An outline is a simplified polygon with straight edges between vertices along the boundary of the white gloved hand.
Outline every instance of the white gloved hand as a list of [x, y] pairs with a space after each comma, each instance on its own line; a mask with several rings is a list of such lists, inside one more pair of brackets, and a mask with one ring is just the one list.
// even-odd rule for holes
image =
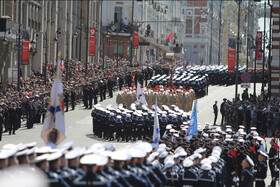
[[276, 159], [279, 157], [277, 155], [273, 157]]
[[275, 172], [279, 172], [279, 170], [276, 166], [275, 171]]
[[253, 169], [252, 172], [253, 174], [257, 172], [257, 170]]
[[234, 177], [233, 180], [236, 184], [239, 180], [239, 178], [238, 177]]

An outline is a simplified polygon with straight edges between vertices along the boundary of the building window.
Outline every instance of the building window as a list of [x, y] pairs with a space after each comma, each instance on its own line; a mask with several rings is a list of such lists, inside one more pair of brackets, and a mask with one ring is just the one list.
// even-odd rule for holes
[[197, 45], [194, 45], [194, 48], [197, 48]]
[[117, 56], [118, 53], [118, 56], [122, 57], [123, 55], [123, 45], [119, 44], [120, 45], [114, 44], [114, 51], [113, 52], [114, 56]]
[[201, 45], [201, 48], [204, 48], [204, 45]]
[[120, 22], [120, 21], [122, 18], [122, 7], [115, 7], [114, 12], [114, 23], [116, 23]]
[[205, 34], [206, 33], [206, 29], [205, 25], [201, 25], [200, 28], [200, 34]]
[[192, 19], [188, 19], [186, 22], [186, 33], [188, 34], [192, 34], [192, 31], [193, 23]]

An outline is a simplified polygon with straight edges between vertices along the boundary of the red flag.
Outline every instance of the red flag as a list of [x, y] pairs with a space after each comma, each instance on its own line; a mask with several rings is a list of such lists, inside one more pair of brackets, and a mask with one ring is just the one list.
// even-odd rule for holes
[[230, 153], [231, 156], [236, 157], [236, 150], [232, 150]]
[[279, 134], [278, 133], [277, 129], [275, 132], [275, 135]]
[[132, 81], [135, 82], [135, 74], [132, 78]]
[[263, 137], [261, 138], [265, 140], [265, 136], [261, 136]]
[[173, 32], [168, 36], [168, 40], [172, 40], [171, 39], [173, 35]]
[[61, 63], [60, 66], [61, 69], [64, 70], [64, 63]]
[[278, 145], [277, 144], [273, 146], [272, 146], [274, 150], [275, 148], [276, 152], [278, 149]]
[[255, 149], [255, 146], [254, 146], [249, 149], [253, 152], [257, 151]]

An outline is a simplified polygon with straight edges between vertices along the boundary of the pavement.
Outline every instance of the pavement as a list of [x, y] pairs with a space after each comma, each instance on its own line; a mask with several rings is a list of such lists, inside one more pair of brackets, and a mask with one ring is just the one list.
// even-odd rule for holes
[[[70, 110], [64, 113], [66, 125], [66, 129], [67, 137], [63, 142], [73, 141], [74, 146], [90, 146], [95, 143], [100, 142], [104, 142], [104, 139], [99, 139], [93, 136], [92, 129], [92, 123], [91, 110], [83, 108], [82, 103], [76, 107], [74, 111]], [[210, 86], [209, 89], [208, 95], [198, 99], [198, 121], [203, 128], [205, 123], [209, 121], [212, 125], [214, 119], [213, 108], [214, 101], [217, 100], [218, 102], [218, 109], [224, 97], [225, 98], [233, 98], [235, 94], [235, 87], [233, 86], [223, 87], [225, 86]], [[8, 143], [16, 144], [21, 143], [27, 143], [35, 141], [37, 142], [37, 146], [43, 146], [44, 143], [40, 136], [43, 125], [41, 124], [34, 124], [34, 127], [32, 129], [28, 129], [24, 126], [26, 122], [23, 122], [22, 127], [16, 131], [16, 135], [8, 135], [8, 133], [3, 133], [2, 137], [2, 141], [0, 143], [0, 147]], [[114, 107], [116, 106], [116, 98], [117, 92], [115, 92], [114, 97], [105, 100], [101, 102], [99, 102], [103, 108], [110, 104]], [[131, 143], [113, 142], [117, 147], [122, 147], [130, 144]], [[261, 92], [260, 91], [261, 85], [257, 83], [257, 93]], [[218, 114], [217, 125], [221, 121], [221, 117], [220, 113]], [[242, 90], [239, 85], [239, 92], [242, 93]], [[251, 89], [249, 89], [249, 93], [253, 93]], [[191, 113], [191, 111], [188, 112]]]

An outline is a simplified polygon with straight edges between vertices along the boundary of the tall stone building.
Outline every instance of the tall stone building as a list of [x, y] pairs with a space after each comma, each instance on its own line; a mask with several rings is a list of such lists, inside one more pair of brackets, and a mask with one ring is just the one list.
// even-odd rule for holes
[[[0, 52], [2, 57], [2, 62], [0, 63], [1, 81], [16, 81], [17, 69], [18, 49], [17, 39], [18, 35], [19, 19], [21, 23], [21, 34], [20, 32], [21, 41], [25, 40], [30, 42], [29, 47], [29, 65], [21, 65], [20, 67], [21, 75], [25, 78], [33, 72], [44, 72], [45, 63], [49, 64], [53, 64], [56, 62], [58, 50], [61, 52], [61, 57], [72, 59], [76, 58], [80, 60], [86, 61], [86, 54], [87, 36], [89, 33], [88, 28], [96, 26], [96, 24], [100, 22], [100, 11], [101, 1], [78, 0], [74, 1], [63, 1], [51, 0], [47, 1], [35, 0], [13, 0], [9, 1], [0, 1], [0, 17], [7, 18], [7, 28], [6, 32], [0, 32], [0, 37], [1, 41], [7, 38], [7, 44], [0, 42]], [[99, 53], [97, 49], [94, 57], [89, 57], [87, 62], [97, 62]], [[96, 45], [97, 48], [100, 46], [99, 34], [97, 34]]]
[[280, 4], [279, 0], [277, 1], [273, 1], [273, 11], [272, 16], [273, 16], [272, 35], [272, 54], [271, 73], [271, 96], [274, 97], [279, 97], [280, 95], [280, 84], [279, 86], [280, 80], [280, 66], [279, 62], [280, 52], [280, 31], [279, 27], [280, 23], [279, 24], [280, 14]]
[[187, 0], [185, 5], [183, 7], [184, 11], [183, 13], [185, 18], [186, 24], [184, 43], [184, 45], [186, 52], [186, 58], [187, 62], [198, 64], [219, 64], [219, 47], [221, 50], [221, 46], [219, 45], [221, 38], [221, 31], [219, 31], [223, 24], [220, 17], [223, 13], [223, 1], [219, 1], [219, 2], [211, 0], [207, 1], [203, 1]]

